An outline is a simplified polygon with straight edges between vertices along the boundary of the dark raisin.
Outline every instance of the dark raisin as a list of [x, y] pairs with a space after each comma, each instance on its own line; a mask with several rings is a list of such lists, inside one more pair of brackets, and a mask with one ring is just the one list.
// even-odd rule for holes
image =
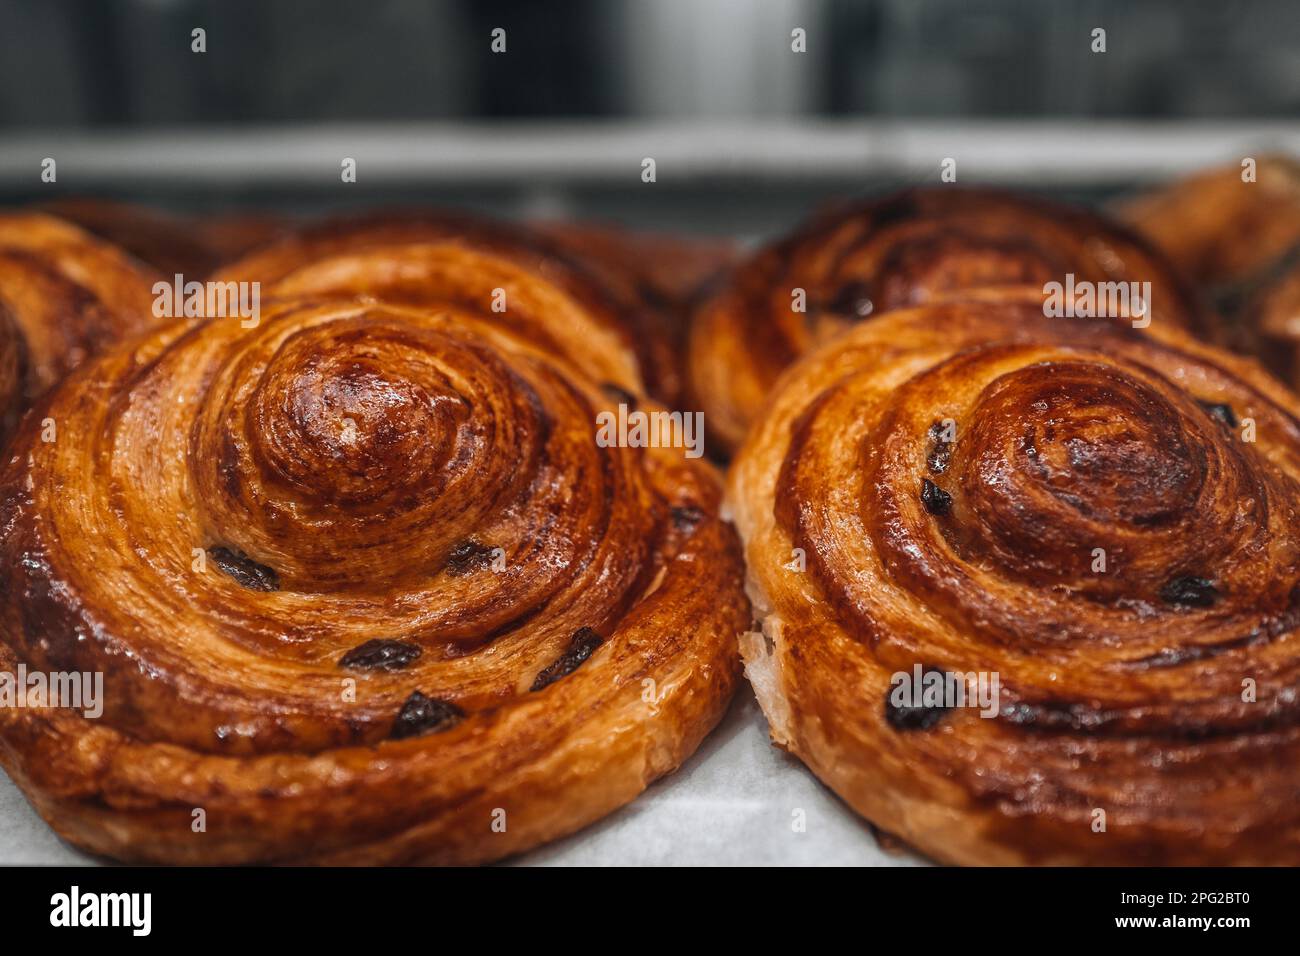
[[637, 396], [629, 391], [613, 383], [608, 382], [604, 382], [599, 386], [605, 394], [610, 398], [626, 406], [630, 410], [634, 410], [637, 408], [638, 400]]
[[448, 701], [429, 697], [415, 690], [404, 704], [393, 725], [390, 736], [394, 739], [402, 739], [450, 729], [466, 715], [457, 705]]
[[1198, 404], [1211, 416], [1222, 422], [1231, 428], [1236, 428], [1239, 423], [1232, 407], [1226, 403], [1215, 403], [1202, 400], [1198, 400]]
[[945, 428], [942, 422], [935, 422], [928, 431], [928, 435], [931, 445], [927, 458], [927, 467], [933, 474], [942, 474], [947, 468], [952, 452], [952, 443], [944, 439]]
[[1217, 588], [1211, 580], [1194, 576], [1180, 576], [1169, 581], [1160, 589], [1160, 596], [1163, 601], [1171, 605], [1198, 607], [1210, 607], [1216, 602], [1220, 594]]
[[921, 496], [923, 504], [930, 513], [937, 516], [942, 516], [949, 513], [952, 503], [952, 496], [940, 488], [928, 479], [923, 478]]
[[375, 639], [366, 642], [347, 652], [338, 662], [341, 667], [362, 670], [375, 670], [394, 671], [404, 669], [421, 656], [422, 648], [417, 645], [397, 640]]
[[867, 283], [854, 281], [846, 284], [838, 289], [825, 305], [825, 310], [854, 319], [861, 319], [870, 315], [874, 309], [871, 287]]
[[[897, 706], [892, 699], [895, 688], [891, 686], [885, 697], [885, 717], [888, 724], [897, 731], [928, 730], [940, 722], [947, 713], [948, 708], [944, 706], [908, 705]], [[941, 669], [926, 666], [923, 671], [923, 675], [938, 674], [945, 674]]]
[[280, 584], [277, 572], [271, 568], [256, 562], [242, 552], [232, 550], [223, 546], [207, 548], [207, 552], [219, 569], [244, 587], [254, 590], [270, 592], [279, 590]]
[[688, 533], [694, 530], [705, 517], [704, 512], [695, 506], [680, 506], [671, 508], [671, 519], [675, 528], [681, 532]]
[[558, 659], [540, 672], [535, 679], [531, 687], [531, 691], [539, 691], [576, 670], [605, 640], [591, 627], [583, 627], [573, 634], [568, 648]]
[[494, 549], [473, 540], [467, 540], [454, 547], [447, 557], [447, 572], [453, 576], [462, 576], [478, 570], [491, 564], [493, 556]]

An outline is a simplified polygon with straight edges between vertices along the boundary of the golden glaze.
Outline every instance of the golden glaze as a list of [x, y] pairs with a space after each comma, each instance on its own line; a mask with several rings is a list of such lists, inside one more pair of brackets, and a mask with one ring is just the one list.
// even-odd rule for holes
[[1217, 308], [1205, 332], [1211, 341], [1257, 358], [1294, 388], [1300, 385], [1300, 163], [1287, 157], [1267, 156], [1258, 160], [1255, 182], [1243, 181], [1241, 165], [1212, 169], [1132, 199], [1120, 206], [1118, 212], [1154, 241]]
[[641, 322], [637, 335], [664, 340], [671, 347], [667, 353], [653, 352], [650, 358], [658, 363], [651, 376], [657, 383], [656, 395], [669, 402], [676, 403], [686, 393], [683, 373], [689, 315], [701, 293], [736, 259], [737, 246], [728, 240], [628, 230], [617, 226], [567, 222], [538, 224], [537, 229], [597, 273], [604, 284], [618, 300], [625, 314]]
[[115, 245], [165, 274], [170, 280], [179, 272], [188, 281], [202, 280], [218, 266], [287, 234], [289, 226], [285, 219], [269, 213], [239, 213], [186, 217], [145, 206], [88, 197], [72, 197], [45, 203], [36, 208], [71, 223]]
[[[799, 756], [859, 813], [938, 860], [967, 864], [1300, 864], [1300, 658], [1294, 632], [1300, 621], [1300, 438], [1296, 399], [1251, 362], [1200, 344], [1157, 322], [1143, 336], [1121, 325], [1043, 317], [1039, 289], [1021, 295], [945, 301], [884, 315], [805, 357], [787, 372], [732, 465], [727, 500], [745, 545], [751, 596], [765, 632], [742, 638], [742, 653], [777, 742]], [[988, 720], [972, 709], [949, 709], [930, 728], [896, 727], [886, 714], [892, 675], [917, 665], [964, 673], [997, 672], [1002, 688], [1000, 717]], [[1211, 581], [1218, 596], [1206, 606], [1171, 599], [1171, 582], [1190, 576]], [[935, 515], [920, 499], [925, 479], [952, 496], [950, 511]], [[953, 419], [956, 441], [939, 451], [931, 428]], [[1241, 440], [1245, 419], [1256, 422], [1256, 442]], [[1106, 571], [1094, 574], [1095, 548], [1105, 548]], [[1247, 678], [1257, 683], [1257, 702], [1242, 700]], [[806, 554], [806, 572], [790, 569], [799, 548]], [[1098, 808], [1106, 813], [1106, 832], [1092, 830]]]
[[1127, 200], [1118, 206], [1118, 214], [1158, 245], [1171, 261], [1188, 278], [1203, 286], [1231, 285], [1256, 278], [1300, 242], [1300, 163], [1283, 156], [1263, 156], [1257, 161], [1255, 182], [1242, 181], [1243, 169], [1239, 164], [1208, 170]]
[[[712, 471], [675, 450], [604, 449], [594, 444], [595, 414], [619, 400], [477, 310], [446, 303], [436, 310], [348, 300], [299, 300], [266, 305], [257, 329], [241, 329], [238, 319], [167, 325], [88, 364], [44, 401], [41, 413], [58, 421], [58, 442], [42, 443], [31, 417], [17, 436], [3, 475], [0, 547], [0, 667], [104, 672], [106, 711], [97, 721], [67, 710], [4, 709], [0, 714], [0, 760], [59, 834], [80, 846], [115, 858], [170, 863], [467, 863], [498, 859], [579, 828], [627, 802], [690, 754], [721, 715], [739, 675], [736, 636], [749, 622], [735, 533], [716, 516], [720, 490]], [[463, 710], [463, 721], [424, 735], [392, 740], [396, 719], [415, 691]], [[421, 656], [398, 671], [341, 668], [341, 657], [375, 638], [419, 645]], [[279, 590], [251, 590], [194, 551], [216, 547], [239, 551], [278, 574]], [[573, 672], [533, 691], [586, 627], [604, 640]], [[195, 808], [206, 813], [206, 833], [191, 831]], [[355, 703], [344, 698], [345, 679], [355, 679]]]
[[0, 213], [0, 363], [0, 438], [13, 427], [18, 415], [32, 399], [54, 384], [84, 359], [128, 333], [152, 324], [153, 283], [161, 278], [114, 247], [68, 223], [40, 213]]
[[[760, 409], [780, 372], [800, 355], [865, 319], [960, 290], [1065, 280], [1067, 272], [1087, 281], [1151, 281], [1153, 302], [1162, 322], [1191, 327], [1199, 322], [1189, 296], [1166, 264], [1130, 231], [1080, 208], [995, 191], [941, 187], [908, 191], [829, 212], [748, 260], [698, 309], [691, 329], [688, 377], [694, 397], [707, 412], [711, 435], [724, 450], [733, 450]], [[801, 288], [806, 296], [805, 312], [792, 311], [792, 291]]]
[[[449, 299], [527, 337], [566, 358], [592, 378], [671, 402], [677, 397], [678, 383], [668, 333], [642, 303], [624, 301], [600, 271], [578, 261], [542, 234], [466, 214], [445, 212], [406, 215], [384, 214], [329, 221], [305, 228], [217, 271], [215, 281], [260, 281], [264, 297], [356, 293], [400, 304], [436, 306]], [[505, 290], [505, 312], [491, 312], [495, 289]]]

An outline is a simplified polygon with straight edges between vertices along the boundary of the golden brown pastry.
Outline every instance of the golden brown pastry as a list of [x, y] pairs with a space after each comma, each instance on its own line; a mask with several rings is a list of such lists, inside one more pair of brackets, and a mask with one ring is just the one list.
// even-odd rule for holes
[[1126, 229], [1080, 208], [996, 191], [942, 187], [912, 190], [836, 210], [817, 218], [793, 235], [766, 248], [738, 268], [724, 285], [699, 307], [690, 332], [688, 380], [694, 397], [706, 411], [711, 436], [726, 450], [735, 448], [762, 406], [780, 372], [801, 354], [868, 318], [958, 290], [1066, 281], [1067, 274], [1086, 282], [1150, 281], [1154, 308], [1163, 323], [1194, 327], [1199, 321], [1192, 299], [1162, 259]]
[[1126, 201], [1117, 211], [1161, 247], [1188, 279], [1196, 283], [1204, 298], [1215, 306], [1204, 334], [1212, 341], [1243, 353], [1256, 356], [1294, 388], [1300, 385], [1300, 311], [1300, 163], [1287, 157], [1269, 156], [1258, 159], [1253, 182], [1244, 181], [1240, 164], [1210, 170]]
[[0, 668], [104, 673], [104, 713], [97, 721], [69, 709], [0, 709], [0, 761], [51, 826], [75, 845], [119, 859], [171, 863], [472, 863], [505, 857], [579, 828], [627, 802], [689, 755], [721, 715], [740, 673], [736, 637], [749, 623], [737, 538], [718, 516], [719, 486], [712, 470], [675, 449], [602, 448], [593, 437], [597, 412], [621, 402], [534, 344], [451, 297], [437, 310], [330, 298], [267, 304], [254, 330], [233, 319], [163, 326], [88, 364], [45, 400], [43, 412], [60, 422], [57, 443], [42, 443], [29, 417], [0, 480]]
[[7, 308], [0, 301], [0, 438], [4, 437], [16, 422], [19, 411], [23, 405], [24, 382], [23, 377], [23, 345], [22, 334]]
[[1300, 163], [1285, 156], [1263, 156], [1256, 163], [1254, 183], [1243, 181], [1243, 167], [1235, 164], [1206, 171], [1125, 201], [1117, 209], [1118, 214], [1159, 246], [1176, 268], [1196, 283], [1208, 287], [1231, 285], [1259, 277], [1300, 242]]
[[637, 395], [649, 394], [670, 403], [677, 397], [671, 347], [667, 334], [649, 334], [646, 318], [631, 311], [598, 275], [538, 233], [466, 214], [449, 212], [405, 215], [389, 214], [334, 220], [308, 227], [220, 269], [213, 278], [218, 281], [258, 281], [263, 297], [356, 294], [401, 304], [438, 305], [451, 297], [460, 307], [509, 327], [568, 360], [588, 376]]
[[287, 236], [294, 230], [294, 221], [288, 217], [266, 212], [236, 212], [224, 214], [204, 216], [194, 224], [204, 243], [212, 252], [218, 263], [228, 263], [255, 250]]
[[763, 629], [742, 638], [742, 655], [776, 742], [797, 755], [860, 814], [939, 861], [966, 864], [1300, 864], [1300, 655], [1295, 642], [1300, 604], [1300, 402], [1251, 362], [1203, 345], [1156, 321], [1145, 333], [1102, 321], [1069, 324], [1043, 317], [1037, 288], [1019, 296], [937, 302], [882, 315], [807, 356], [787, 372], [732, 465], [727, 500], [745, 545], [750, 593]]
[[86, 358], [127, 333], [153, 323], [153, 284], [162, 278], [111, 245], [66, 222], [41, 213], [13, 212], [0, 214], [0, 330], [0, 437], [9, 431], [26, 405]]
[[139, 205], [89, 197], [70, 197], [42, 204], [39, 208], [112, 243], [159, 270], [168, 278], [180, 273], [187, 280], [201, 280], [221, 264], [283, 235], [288, 228], [280, 219], [269, 215], [222, 215], [190, 218]]
[[1241, 326], [1250, 329], [1257, 344], [1254, 350], [1265, 365], [1295, 390], [1300, 390], [1300, 245], [1291, 255], [1279, 261], [1273, 274], [1250, 290], [1237, 310]]
[[162, 272], [169, 280], [178, 272], [189, 279], [199, 280], [219, 264], [219, 258], [203, 239], [197, 223], [158, 210], [124, 202], [86, 197], [69, 197], [42, 204], [39, 209], [78, 226], [115, 245]]
[[615, 225], [567, 221], [539, 223], [534, 227], [577, 257], [599, 270], [629, 300], [639, 298], [655, 309], [674, 311], [690, 303], [701, 289], [733, 263], [737, 252], [737, 245], [729, 239], [688, 236], [628, 229]]
[[612, 225], [567, 222], [539, 224], [536, 228], [599, 275], [604, 284], [617, 299], [626, 314], [642, 324], [637, 334], [650, 338], [666, 338], [672, 348], [670, 359], [655, 370], [658, 394], [674, 401], [684, 394], [684, 359], [689, 315], [700, 294], [735, 260], [737, 249], [733, 241], [630, 230]]

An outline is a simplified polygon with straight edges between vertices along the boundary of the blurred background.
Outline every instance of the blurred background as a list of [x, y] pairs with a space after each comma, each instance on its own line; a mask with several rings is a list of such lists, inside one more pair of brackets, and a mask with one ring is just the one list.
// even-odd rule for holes
[[[0, 198], [10, 202], [85, 194], [144, 200], [185, 210], [269, 205], [291, 210], [398, 202], [450, 203], [509, 213], [589, 215], [699, 231], [760, 233], [783, 226], [829, 196], [938, 180], [941, 160], [954, 158], [959, 178], [1099, 199], [1197, 167], [1273, 150], [1300, 151], [1300, 9], [1295, 0], [1133, 2], [1129, 0], [537, 0], [0, 0]], [[57, 183], [41, 182], [41, 161], [57, 160]], [[344, 157], [356, 160], [357, 182], [340, 182]], [[641, 181], [646, 157], [655, 159], [655, 183]]]

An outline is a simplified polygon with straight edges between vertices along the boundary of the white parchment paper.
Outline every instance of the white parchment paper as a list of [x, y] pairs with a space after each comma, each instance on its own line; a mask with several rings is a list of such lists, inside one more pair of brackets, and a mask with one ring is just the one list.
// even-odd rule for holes
[[[510, 861], [518, 865], [917, 865], [916, 857], [882, 850], [870, 829], [796, 760], [770, 745], [764, 719], [747, 685], [743, 685], [728, 715], [700, 749], [679, 771], [656, 784], [629, 806], [577, 834]], [[62, 842], [39, 818], [9, 779], [0, 772], [0, 864], [95, 864], [99, 862]], [[803, 811], [804, 832], [795, 830], [796, 811]]]

